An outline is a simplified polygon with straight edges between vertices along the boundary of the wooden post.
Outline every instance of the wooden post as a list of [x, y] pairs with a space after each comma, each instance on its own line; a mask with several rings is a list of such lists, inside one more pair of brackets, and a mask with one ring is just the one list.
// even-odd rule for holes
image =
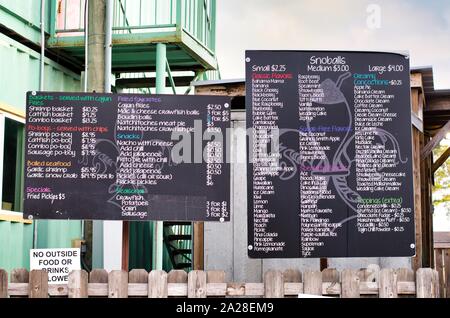
[[68, 283], [68, 297], [71, 298], [87, 298], [88, 296], [88, 275], [86, 271], [84, 270], [74, 270], [69, 274]]
[[6, 271], [2, 269], [0, 269], [0, 298], [7, 298], [8, 296], [8, 276]]
[[126, 271], [127, 273], [129, 270], [129, 230], [130, 226], [129, 221], [123, 221], [122, 228], [122, 270]]
[[108, 278], [108, 298], [127, 298], [128, 296], [128, 273], [125, 271], [114, 270], [109, 273]]
[[28, 294], [29, 298], [48, 298], [48, 275], [46, 271], [42, 270], [32, 270], [30, 273], [29, 277], [29, 281]]
[[341, 298], [360, 298], [360, 280], [358, 276], [358, 271], [350, 269], [344, 269], [341, 274]]
[[19, 269], [14, 269], [11, 271], [10, 278], [11, 283], [28, 283], [29, 281], [29, 273], [27, 269], [23, 268], [17, 268]]
[[439, 291], [438, 284], [439, 284], [437, 271], [430, 268], [419, 268], [416, 273], [416, 294], [417, 298], [435, 298], [439, 297]]
[[445, 283], [444, 276], [444, 265], [443, 252], [444, 250], [440, 248], [436, 248], [434, 249], [435, 267], [434, 267], [438, 273], [440, 284], [440, 293], [441, 297], [445, 297], [445, 290], [444, 281]]
[[304, 293], [306, 294], [317, 295], [321, 296], [322, 294], [322, 273], [319, 271], [312, 271], [308, 270], [304, 272]]
[[[446, 283], [445, 289], [445, 296], [446, 298], [450, 298], [450, 248], [446, 248], [448, 249], [445, 249], [443, 254], [444, 256], [444, 265], [446, 270], [445, 273], [445, 285]], [[444, 284], [444, 282], [440, 283], [443, 284]], [[444, 295], [441, 295], [442, 298]]]
[[197, 270], [194, 270], [188, 273], [188, 298], [206, 298], [206, 287], [207, 279], [206, 272]]
[[396, 298], [398, 297], [397, 292], [397, 276], [396, 272], [392, 269], [391, 269], [385, 268], [387, 269], [383, 269], [380, 271], [379, 290], [379, 298]]
[[204, 270], [204, 222], [193, 222], [193, 269], [196, 270]]
[[283, 298], [284, 296], [284, 281], [283, 274], [281, 271], [273, 270], [269, 270], [265, 272], [264, 277], [264, 297], [267, 298]]
[[188, 281], [188, 274], [183, 270], [171, 270], [168, 274], [168, 283], [187, 283]]
[[324, 268], [326, 269], [322, 270], [322, 282], [325, 283], [331, 283], [326, 289], [327, 292], [334, 287], [340, 282], [340, 275], [338, 271], [334, 268]]
[[168, 275], [165, 271], [161, 270], [152, 270], [148, 276], [148, 297], [151, 298], [167, 298], [168, 296]]
[[225, 281], [225, 275], [226, 277], [225, 271], [219, 270], [212, 270], [206, 272], [207, 274], [207, 283], [224, 283]]

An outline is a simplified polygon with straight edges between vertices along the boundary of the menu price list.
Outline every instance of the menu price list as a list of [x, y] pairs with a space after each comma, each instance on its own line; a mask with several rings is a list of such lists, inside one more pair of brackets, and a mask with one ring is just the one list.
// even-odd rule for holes
[[[248, 252], [250, 257], [264, 258], [293, 257], [326, 257], [411, 256], [415, 254], [412, 166], [409, 72], [408, 56], [393, 53], [318, 51], [246, 51], [247, 128], [252, 128], [252, 144], [249, 148], [248, 181]], [[275, 134], [280, 137], [275, 149], [273, 141]]]
[[[229, 166], [224, 159], [225, 155], [224, 139], [216, 139], [210, 135], [219, 134], [225, 136], [230, 121], [230, 101], [227, 97], [113, 94], [95, 94], [28, 92], [27, 105], [24, 214], [35, 218], [58, 219], [192, 220], [228, 221], [230, 217], [229, 208]], [[205, 157], [193, 158], [199, 153], [203, 154], [205, 148]], [[197, 137], [194, 143], [192, 136]]]

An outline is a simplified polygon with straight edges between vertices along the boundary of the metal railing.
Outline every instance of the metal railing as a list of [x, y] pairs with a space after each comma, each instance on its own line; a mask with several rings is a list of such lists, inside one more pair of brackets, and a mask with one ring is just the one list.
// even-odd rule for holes
[[[214, 53], [215, 47], [215, 10], [216, 0], [114, 0], [113, 34], [155, 33], [160, 32], [174, 31], [179, 32], [183, 31], [190, 36], [197, 42]], [[51, 28], [51, 36], [57, 37], [70, 36], [80, 36], [84, 31], [85, 9], [85, 0], [53, 0], [52, 12], [51, 17], [54, 17], [54, 27]]]

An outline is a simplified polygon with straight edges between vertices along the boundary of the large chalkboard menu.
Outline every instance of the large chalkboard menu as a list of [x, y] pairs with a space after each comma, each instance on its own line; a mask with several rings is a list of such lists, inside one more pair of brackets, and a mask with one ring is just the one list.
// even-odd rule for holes
[[230, 217], [230, 173], [224, 145], [227, 131], [230, 125], [230, 98], [216, 96], [104, 94], [29, 92], [27, 96], [24, 208], [25, 217], [47, 219], [159, 220], [181, 220], [228, 221]]
[[408, 56], [394, 53], [322, 51], [246, 51], [246, 93], [247, 127], [252, 129], [248, 152], [248, 255], [255, 258], [411, 256], [415, 254], [410, 93], [409, 62]]

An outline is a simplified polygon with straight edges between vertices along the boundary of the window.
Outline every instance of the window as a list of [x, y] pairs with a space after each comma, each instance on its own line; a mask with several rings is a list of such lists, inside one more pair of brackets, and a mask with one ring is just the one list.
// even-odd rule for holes
[[0, 114], [0, 194], [1, 210], [20, 212], [23, 210], [23, 200], [24, 142], [24, 124], [22, 119], [6, 114]]

